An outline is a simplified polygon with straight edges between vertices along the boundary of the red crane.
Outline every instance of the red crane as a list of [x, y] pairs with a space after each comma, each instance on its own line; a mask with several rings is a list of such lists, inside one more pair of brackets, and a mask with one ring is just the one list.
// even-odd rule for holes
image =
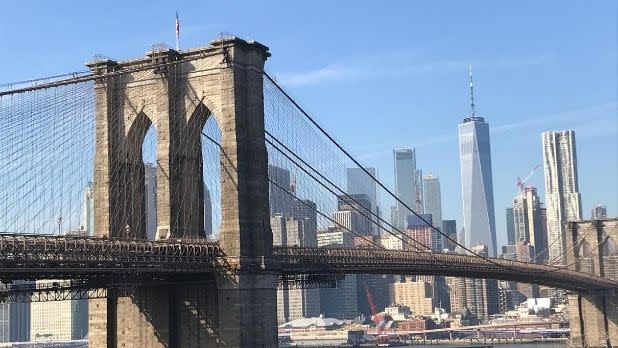
[[521, 193], [524, 193], [525, 191], [525, 182], [533, 175], [540, 165], [541, 164], [539, 164], [535, 166], [530, 172], [523, 180], [518, 177], [517, 178], [517, 185], [519, 188]]
[[376, 325], [379, 321], [377, 317], [376, 319], [377, 310], [373, 297], [368, 286], [367, 281], [363, 281], [364, 285], [365, 292], [367, 299], [368, 304], [370, 308], [372, 321], [373, 320]]

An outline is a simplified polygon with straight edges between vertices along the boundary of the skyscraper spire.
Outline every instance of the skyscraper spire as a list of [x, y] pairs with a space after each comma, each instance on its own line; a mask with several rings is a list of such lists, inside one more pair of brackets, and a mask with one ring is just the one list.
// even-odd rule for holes
[[473, 89], [473, 82], [472, 71], [472, 67], [470, 64], [469, 68], [470, 84], [470, 88], [471, 106], [471, 113], [472, 111], [471, 117], [475, 117], [475, 107]]

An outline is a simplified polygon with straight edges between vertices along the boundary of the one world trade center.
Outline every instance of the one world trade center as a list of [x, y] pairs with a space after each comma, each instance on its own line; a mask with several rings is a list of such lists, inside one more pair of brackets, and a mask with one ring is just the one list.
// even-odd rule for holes
[[497, 252], [494, 207], [489, 126], [482, 117], [476, 115], [473, 92], [472, 71], [470, 67], [471, 116], [465, 118], [459, 126], [459, 139], [462, 189], [464, 219], [465, 245], [469, 248], [481, 244], [486, 245], [488, 249], [488, 256], [495, 257]]

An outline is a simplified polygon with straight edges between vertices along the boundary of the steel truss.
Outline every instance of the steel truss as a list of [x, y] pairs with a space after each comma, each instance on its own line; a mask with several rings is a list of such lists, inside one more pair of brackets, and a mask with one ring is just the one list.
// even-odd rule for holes
[[[210, 278], [217, 272], [233, 272], [241, 268], [248, 269], [246, 262], [241, 265], [237, 260], [230, 263], [217, 244], [198, 240], [178, 240], [152, 241], [68, 236], [0, 234], [0, 281], [50, 279], [82, 279], [102, 281], [105, 289], [115, 282], [136, 279], [140, 281], [168, 282], [197, 281]], [[437, 275], [508, 280], [546, 285], [576, 291], [604, 291], [618, 288], [618, 282], [565, 268], [501, 259], [484, 259], [471, 255], [444, 253], [374, 249], [314, 248], [299, 247], [273, 247], [273, 259], [267, 260], [265, 269], [258, 267], [252, 271], [275, 271], [281, 275], [282, 288], [332, 286], [334, 277], [340, 277], [345, 274], [400, 274]]]
[[396, 274], [437, 275], [507, 280], [546, 285], [576, 291], [589, 291], [610, 290], [618, 288], [618, 282], [608, 279], [559, 267], [502, 259], [485, 260], [472, 255], [444, 253], [389, 250], [377, 249], [323, 248], [293, 247], [276, 247], [273, 252], [280, 262], [281, 272], [285, 274]]
[[345, 277], [345, 274], [282, 274], [279, 278], [278, 285], [278, 289], [282, 290], [295, 289], [322, 288], [335, 288], [340, 286], [341, 282]]

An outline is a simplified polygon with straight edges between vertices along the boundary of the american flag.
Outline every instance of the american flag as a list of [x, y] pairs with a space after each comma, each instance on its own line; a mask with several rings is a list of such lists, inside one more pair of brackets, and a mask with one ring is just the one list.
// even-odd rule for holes
[[178, 13], [176, 10], [176, 36], [177, 40], [179, 38], [180, 30], [180, 23], [178, 15]]

